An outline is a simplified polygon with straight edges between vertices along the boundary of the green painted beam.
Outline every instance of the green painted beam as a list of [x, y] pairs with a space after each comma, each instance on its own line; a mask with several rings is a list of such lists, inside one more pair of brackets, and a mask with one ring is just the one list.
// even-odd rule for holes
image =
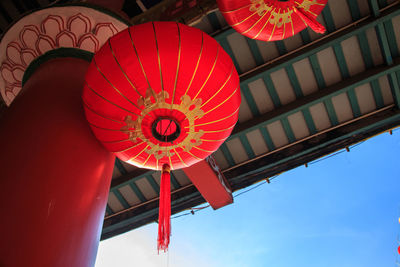
[[387, 1], [385, 0], [378, 0], [379, 5], [381, 8], [387, 6]]
[[246, 135], [240, 135], [239, 137], [240, 141], [244, 148], [249, 159], [254, 158], [255, 156], [255, 154], [250, 144]]
[[386, 33], [388, 42], [392, 57], [398, 57], [399, 55], [399, 50], [398, 45], [396, 41], [395, 31], [393, 26], [392, 21], [385, 21], [384, 24], [383, 22]]
[[245, 37], [246, 40], [248, 45], [249, 45], [250, 50], [254, 59], [256, 63], [256, 65], [260, 65], [264, 63], [264, 61], [261, 53], [257, 44], [257, 42], [256, 40]]
[[226, 142], [224, 143], [220, 146], [220, 149], [224, 156], [229, 166], [234, 166], [235, 164], [235, 162], [232, 155], [231, 154], [226, 144]]
[[279, 55], [283, 55], [287, 53], [287, 50], [285, 46], [283, 41], [279, 40], [281, 41], [276, 41], [274, 42], [278, 51]]
[[321, 13], [325, 22], [326, 26], [326, 29], [328, 33], [334, 32], [336, 29], [333, 18], [332, 14], [330, 9], [329, 2], [328, 2], [325, 7], [322, 11]]
[[329, 120], [330, 120], [332, 126], [335, 126], [339, 124], [339, 123], [336, 112], [333, 105], [331, 98], [324, 100], [324, 102], [323, 102], [327, 112]]
[[119, 158], [116, 158], [115, 160], [115, 164], [114, 164], [115, 166], [119, 171], [122, 175], [124, 175], [128, 173], [125, 168], [122, 164]]
[[[396, 73], [390, 73], [388, 76], [388, 78], [394, 101], [396, 107], [400, 109], [400, 90], [398, 76], [397, 77]], [[397, 73], [399, 73], [398, 71]]]
[[[262, 78], [269, 94], [271, 99], [273, 103], [275, 108], [282, 106], [281, 102], [274, 85], [270, 75], [269, 74], [265, 74]], [[246, 84], [247, 83], [241, 83], [241, 87]]]
[[378, 36], [378, 40], [379, 42], [382, 55], [387, 65], [391, 65], [393, 62], [393, 60], [389, 45], [385, 30], [383, 24], [378, 24], [376, 27], [376, 31]]
[[308, 28], [306, 28], [300, 32], [300, 35], [303, 43], [306, 44], [311, 42], [311, 38], [309, 32], [308, 33]]
[[[236, 126], [228, 140], [235, 138], [242, 134], [249, 132], [281, 119], [316, 104], [324, 101], [329, 115], [331, 107], [327, 105], [332, 97], [340, 94], [346, 92], [351, 89], [372, 81], [380, 77], [394, 72], [400, 70], [400, 58], [391, 66], [379, 66], [356, 75], [344, 80], [325, 89], [306, 96], [286, 105], [274, 110], [237, 125]], [[333, 122], [332, 124], [335, 125], [335, 119], [331, 118]], [[332, 106], [332, 115], [334, 110]]]
[[106, 206], [106, 211], [108, 214], [109, 215], [113, 214], [114, 213], [111, 208], [110, 208], [108, 204]]
[[208, 14], [207, 13], [207, 17], [214, 31], [216, 31], [222, 28], [218, 18], [215, 12], [212, 12]]
[[361, 116], [361, 113], [359, 105], [357, 99], [356, 95], [355, 90], [356, 89], [352, 88], [347, 91], [347, 96], [349, 100], [351, 107], [353, 115], [353, 117], [357, 117]]
[[156, 192], [157, 196], [159, 196], [159, 193], [160, 189], [158, 184], [155, 180], [152, 175], [145, 175], [145, 178], [149, 183], [155, 192]]
[[296, 74], [292, 65], [285, 67], [285, 69], [287, 74], [289, 78], [289, 80], [291, 84], [296, 97], [297, 98], [303, 97], [303, 93], [301, 89], [301, 87]]
[[378, 80], [374, 80], [370, 82], [370, 85], [372, 89], [372, 91], [376, 106], [378, 109], [384, 107], [384, 100], [382, 94], [382, 93]]
[[287, 117], [285, 117], [280, 119], [282, 125], [285, 133], [289, 141], [289, 143], [292, 143], [296, 141], [296, 137], [295, 136], [288, 120]]
[[147, 200], [141, 191], [138, 187], [135, 182], [130, 182], [132, 183], [129, 183], [130, 188], [132, 189], [135, 194], [141, 202], [145, 202]]
[[257, 116], [261, 114], [260, 113], [258, 109], [255, 101], [254, 98], [249, 89], [248, 84], [242, 84], [240, 88], [243, 95], [248, 105], [253, 116]]
[[343, 80], [349, 77], [350, 77], [349, 71], [345, 59], [342, 47], [340, 44], [335, 44], [334, 46], [333, 44], [333, 49], [336, 56], [337, 61], [340, 71]]
[[[375, 26], [375, 27], [379, 42], [382, 55], [386, 64], [391, 65], [393, 62], [391, 47], [394, 44], [390, 45], [389, 43], [387, 34], [385, 28], [384, 23], [388, 22], [391, 24], [391, 20], [387, 20], [380, 23]], [[377, 4], [379, 3], [375, 0], [369, 0], [369, 6], [372, 11], [373, 16], [376, 17], [380, 16], [381, 12], [380, 13], [379, 6], [383, 3]], [[393, 31], [390, 31], [392, 37], [393, 39], [394, 35]], [[396, 48], [397, 50], [397, 46], [396, 44]]]
[[367, 36], [365, 32], [361, 32], [363, 33], [359, 33], [357, 36], [361, 51], [364, 63], [366, 68], [372, 68], [374, 65], [371, 53], [371, 50], [368, 41]]
[[170, 172], [170, 176], [171, 182], [174, 188], [176, 189], [180, 188], [180, 185], [173, 173], [173, 172], [174, 171]]
[[220, 32], [215, 35], [210, 35], [219, 42], [222, 40], [226, 39], [228, 36], [234, 33], [236, 33], [236, 32], [233, 28], [229, 28]]
[[118, 189], [111, 189], [111, 192], [114, 193], [114, 194], [125, 210], [126, 209], [130, 207], [130, 206], [123, 196], [122, 195]]
[[351, 0], [347, 0], [347, 3], [350, 9], [351, 14], [353, 21], [358, 20], [361, 18], [361, 14], [358, 6], [357, 1]]
[[374, 123], [370, 123], [367, 125], [362, 126], [353, 131], [338, 136], [326, 142], [317, 145], [310, 148], [301, 150], [297, 153], [293, 155], [277, 161], [272, 162], [269, 164], [260, 164], [259, 167], [240, 175], [235, 175], [235, 177], [228, 180], [232, 183], [243, 178], [243, 177], [247, 177], [252, 176], [278, 165], [283, 163], [288, 162], [305, 155], [321, 149], [329, 145], [334, 144], [351, 137], [352, 136], [367, 132], [372, 129], [393, 123], [400, 120], [400, 112], [398, 111], [395, 112], [391, 111], [385, 111], [384, 114], [391, 112], [392, 115], [388, 116], [388, 115], [375, 121]]
[[[154, 217], [158, 214], [158, 207], [141, 213], [136, 216], [129, 217], [111, 225], [104, 226], [102, 230], [102, 236], [105, 234], [115, 231], [122, 228], [126, 226], [132, 225], [133, 223], [143, 221], [145, 218]], [[199, 198], [201, 195], [198, 191], [191, 194], [185, 196], [171, 201], [171, 211], [173, 211], [175, 206], [179, 205], [191, 199], [195, 198]], [[174, 214], [174, 212], [171, 213]]]
[[308, 129], [311, 135], [316, 133], [317, 131], [317, 129], [315, 125], [314, 121], [310, 112], [309, 108], [306, 108], [302, 110], [302, 113], [306, 123]]
[[241, 84], [254, 81], [280, 69], [290, 65], [300, 60], [315, 54], [318, 52], [323, 50], [336, 44], [340, 44], [342, 41], [354, 36], [371, 28], [400, 14], [400, 3], [381, 12], [381, 16], [377, 18], [373, 18], [373, 17], [366, 19], [347, 28], [333, 33], [327, 37], [318, 40], [311, 45], [304, 47], [293, 53], [286, 55], [272, 63], [266, 63], [258, 68], [243, 75], [241, 75]]
[[318, 87], [320, 90], [326, 87], [326, 85], [324, 77], [322, 73], [318, 59], [315, 53], [314, 55], [310, 55], [309, 59], [314, 75], [315, 76]]
[[267, 146], [269, 151], [272, 151], [276, 149], [274, 148], [276, 148], [268, 131], [266, 127], [260, 127], [260, 130], [265, 142]]

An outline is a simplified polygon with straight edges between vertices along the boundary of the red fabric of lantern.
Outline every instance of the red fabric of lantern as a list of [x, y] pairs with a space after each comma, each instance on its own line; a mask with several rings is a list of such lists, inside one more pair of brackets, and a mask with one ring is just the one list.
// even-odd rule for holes
[[113, 152], [121, 159], [139, 167], [154, 169], [162, 169], [160, 191], [158, 249], [166, 251], [169, 243], [171, 206], [170, 199], [170, 170], [189, 166], [205, 158], [222, 144], [231, 132], [237, 120], [240, 103], [239, 78], [231, 59], [214, 39], [197, 29], [173, 22], [155, 22], [130, 27], [111, 38], [95, 55], [88, 70], [83, 95], [86, 116], [94, 133], [107, 149]]
[[329, 0], [290, 0], [286, 1], [272, 0], [217, 0], [219, 8], [226, 20], [236, 31], [250, 38], [266, 41], [272, 41], [281, 40], [292, 36], [309, 26], [318, 33], [325, 33], [325, 27], [315, 20]]
[[96, 53], [88, 70], [83, 95], [86, 115], [94, 133], [107, 149], [113, 152], [122, 160], [140, 167], [160, 170], [165, 163], [172, 169], [187, 167], [203, 159], [216, 150], [228, 137], [237, 121], [240, 102], [239, 78], [231, 59], [214, 39], [197, 29], [174, 22], [155, 22], [130, 27], [113, 37]]

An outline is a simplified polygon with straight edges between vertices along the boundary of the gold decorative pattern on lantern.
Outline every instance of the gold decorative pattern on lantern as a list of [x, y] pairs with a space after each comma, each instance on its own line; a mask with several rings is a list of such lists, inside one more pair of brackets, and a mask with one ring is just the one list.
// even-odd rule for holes
[[289, 10], [288, 12], [283, 13], [275, 12], [275, 10], [274, 9], [271, 13], [272, 15], [269, 21], [271, 24], [275, 24], [278, 28], [282, 27], [283, 24], [292, 22], [291, 14], [293, 13], [293, 10]]
[[264, 1], [265, 0], [251, 0], [252, 3], [249, 9], [252, 12], [257, 12], [258, 15], [261, 16], [268, 12], [272, 10], [272, 7], [267, 5]]
[[[204, 116], [204, 112], [201, 108], [202, 99], [196, 99], [192, 100], [188, 95], [181, 96], [181, 104], [172, 104], [166, 103], [165, 99], [169, 98], [168, 92], [162, 91], [157, 94], [152, 88], [148, 88], [145, 97], [140, 97], [137, 102], [137, 105], [144, 108], [141, 113], [136, 119], [132, 119], [132, 116], [129, 115], [125, 117], [124, 122], [127, 124], [120, 128], [121, 131], [128, 134], [130, 141], [135, 142], [141, 140], [147, 143], [150, 148], [146, 148], [145, 152], [159, 160], [165, 156], [170, 157], [176, 154], [171, 151], [181, 147], [185, 152], [189, 152], [193, 146], [198, 146], [202, 144], [200, 138], [204, 135], [204, 130], [195, 131], [195, 120]], [[167, 109], [179, 111], [185, 115], [189, 125], [184, 129], [188, 129], [186, 138], [178, 144], [167, 146], [161, 146], [150, 141], [143, 133], [141, 127], [142, 122], [146, 115], [157, 109]]]
[[306, 11], [308, 12], [310, 11], [310, 7], [314, 5], [319, 5], [323, 6], [325, 4], [318, 3], [317, 0], [305, 0], [301, 3], [298, 3], [296, 0], [295, 2], [298, 6], [298, 8], [302, 8]]

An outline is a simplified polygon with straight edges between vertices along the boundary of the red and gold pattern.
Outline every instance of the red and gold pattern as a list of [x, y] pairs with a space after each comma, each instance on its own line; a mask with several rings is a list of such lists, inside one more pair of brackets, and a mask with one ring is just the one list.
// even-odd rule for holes
[[[107, 149], [115, 153], [121, 159], [139, 167], [161, 170], [163, 164], [168, 164], [173, 169], [187, 167], [205, 158], [219, 147], [229, 135], [237, 121], [240, 102], [240, 92], [238, 75], [230, 58], [214, 39], [197, 29], [173, 22], [155, 22], [130, 27], [113, 37], [96, 53], [88, 70], [83, 96], [86, 115], [95, 135]], [[172, 120], [180, 130], [179, 136], [174, 140], [166, 142], [158, 140], [152, 132], [154, 124], [161, 118]]]
[[292, 36], [309, 26], [315, 31], [319, 33], [324, 33], [325, 29], [322, 25], [317, 22], [316, 18], [325, 6], [328, 0], [290, 0], [286, 1], [270, 0], [217, 0], [219, 8], [226, 20], [236, 31], [250, 38], [266, 41], [272, 41], [281, 40]]

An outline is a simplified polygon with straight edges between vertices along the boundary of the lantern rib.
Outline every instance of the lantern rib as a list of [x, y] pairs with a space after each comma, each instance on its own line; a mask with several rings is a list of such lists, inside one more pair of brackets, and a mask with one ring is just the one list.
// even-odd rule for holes
[[149, 154], [149, 155], [145, 161], [143, 162], [142, 167], [145, 167], [147, 163], [151, 156], [151, 154]]
[[235, 12], [248, 7], [252, 5], [252, 3], [247, 5], [246, 5], [236, 9], [232, 10], [224, 11], [220, 10], [221, 13], [225, 13], [226, 14]]
[[193, 146], [193, 148], [195, 148], [199, 150], [204, 152], [211, 153], [216, 152], [214, 151], [207, 150], [197, 147], [198, 146]]
[[181, 35], [180, 28], [178, 23], [176, 23], [178, 29], [179, 43], [178, 54], [177, 67], [175, 81], [173, 92], [172, 98], [171, 101], [171, 110], [174, 103], [175, 95], [175, 94], [177, 83], [179, 71], [180, 62], [181, 54]]
[[95, 114], [103, 118], [117, 123], [121, 124], [125, 123], [123, 121], [119, 121], [108, 117], [102, 115], [94, 110], [88, 105], [84, 99], [83, 98], [83, 102], [86, 108]]
[[93, 92], [98, 96], [107, 102], [108, 102], [113, 105], [125, 111], [135, 115], [138, 116], [140, 115], [136, 113], [126, 109], [118, 105], [107, 99], [101, 95], [89, 86], [89, 85], [85, 79], [85, 83], [89, 89]]
[[168, 157], [169, 161], [170, 169], [173, 170], [174, 169], [172, 163], [171, 157]]
[[[292, 37], [294, 34], [294, 28], [293, 21], [291, 18], [290, 23], [291, 21], [292, 31]], [[295, 11], [295, 9], [297, 8], [293, 7], [294, 13]]]
[[[196, 127], [207, 125], [222, 121], [226, 119], [235, 115], [239, 109], [238, 107], [233, 113], [231, 113], [227, 116], [223, 118], [213, 121], [205, 123], [193, 125]], [[186, 129], [190, 128], [190, 126], [185, 126]]]
[[149, 145], [145, 145], [147, 146], [141, 151], [133, 157], [128, 160], [129, 161], [131, 161], [135, 159], [149, 147]]
[[202, 35], [201, 46], [200, 53], [197, 61], [195, 69], [192, 76], [189, 84], [184, 95], [185, 96], [186, 96], [190, 88], [195, 76], [196, 75], [200, 60], [202, 56], [204, 43], [204, 35], [202, 31], [201, 37]]
[[107, 79], [107, 78], [104, 74], [100, 69], [94, 57], [93, 60], [94, 65], [95, 65], [97, 70], [102, 76], [111, 86], [114, 90], [118, 92], [118, 94], [119, 94], [131, 104], [140, 110], [142, 110], [141, 108], [134, 103], [123, 94], [112, 84], [110, 80]]
[[257, 34], [258, 35], [255, 35], [253, 39], [256, 39], [262, 32], [269, 22], [270, 19], [272, 15], [272, 12], [271, 12], [269, 17], [266, 21], [261, 29]]
[[231, 26], [233, 27], [238, 25], [246, 21], [256, 14], [258, 13], [256, 12], [252, 12], [254, 13], [243, 20], [232, 25]]
[[131, 80], [129, 78], [126, 73], [123, 69], [121, 65], [117, 59], [115, 55], [114, 50], [112, 48], [111, 42], [109, 38], [108, 43], [110, 48], [111, 54], [112, 54], [114, 59], [124, 76], [129, 83], [132, 87], [140, 96], [144, 97], [137, 89], [133, 84]]
[[[303, 21], [305, 20], [300, 16], [299, 16], [302, 21], [305, 25], [306, 27], [310, 26], [305, 22], [307, 21]], [[298, 11], [295, 7], [294, 11], [297, 12], [301, 12], [299, 11]]]
[[205, 85], [208, 81], [210, 77], [214, 70], [217, 60], [218, 60], [220, 47], [218, 45], [217, 50], [217, 52], [216, 57], [210, 72], [209, 73], [206, 79], [201, 87], [198, 91], [196, 95], [195, 95], [193, 99], [194, 101], [201, 92]]
[[160, 75], [161, 89], [163, 91], [164, 91], [163, 76], [162, 77], [161, 62], [160, 57], [158, 44], [156, 32], [154, 22], [152, 22], [153, 29], [154, 33], [156, 47], [158, 62], [159, 71]]
[[183, 160], [179, 154], [176, 150], [175, 148], [173, 149], [180, 160], [183, 165], [187, 167], [189, 166], [183, 161]]
[[[277, 21], [275, 20], [273, 29], [271, 33], [268, 41], [270, 41], [271, 40], [274, 33], [275, 29], [277, 25]], [[280, 13], [280, 9], [279, 8], [278, 13]]]
[[131, 139], [123, 139], [125, 140], [121, 140], [109, 141], [99, 140], [100, 142], [105, 143], [120, 143], [128, 141], [131, 141]]
[[237, 91], [239, 87], [239, 84], [238, 86], [228, 98], [227, 98], [219, 104], [213, 108], [203, 114], [205, 115], [214, 110], [218, 108], [231, 98]]
[[218, 90], [218, 91], [214, 93], [214, 96], [213, 94], [210, 98], [209, 97], [207, 101], [200, 106], [202, 108], [204, 106], [216, 96], [225, 86], [232, 76], [233, 72], [233, 65], [232, 68], [231, 72], [228, 77], [223, 84]]
[[[264, 12], [266, 13], [262, 15], [251, 27], [246, 30], [241, 33], [244, 34], [245, 34], [258, 24], [268, 13], [269, 12]], [[272, 13], [273, 9], [270, 14], [272, 15]]]
[[188, 153], [193, 157], [199, 160], [203, 160], [202, 159], [196, 156], [189, 151], [186, 152]]
[[140, 65], [141, 69], [146, 80], [149, 88], [152, 88], [150, 84], [149, 80], [144, 69], [143, 65], [141, 61], [138, 53], [132, 38], [131, 31], [132, 28], [133, 31], [134, 27], [133, 27], [130, 29], [128, 31], [129, 35], [132, 45], [133, 48], [136, 56]]
[[[144, 143], [146, 144], [146, 143], [142, 141], [132, 146], [119, 151], [112, 151], [110, 152], [116, 153], [120, 153], [125, 152], [129, 150], [138, 146], [139, 146]], [[147, 149], [147, 146], [146, 147]]]
[[282, 40], [285, 39], [285, 32], [286, 28], [286, 24], [284, 21], [283, 25], [283, 29]]

